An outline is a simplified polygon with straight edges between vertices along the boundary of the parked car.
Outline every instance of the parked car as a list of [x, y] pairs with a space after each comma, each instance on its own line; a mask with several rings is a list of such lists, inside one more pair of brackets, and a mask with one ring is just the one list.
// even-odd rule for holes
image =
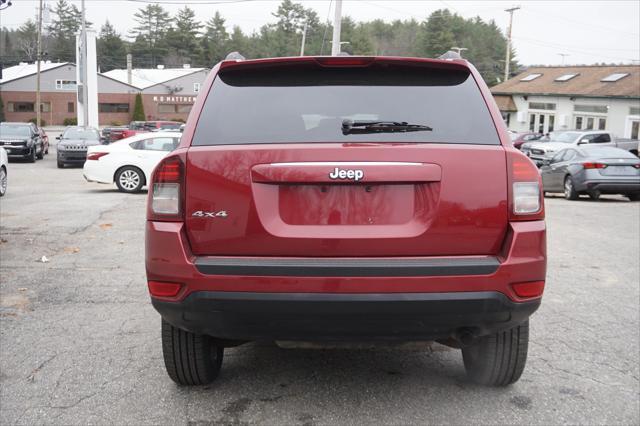
[[86, 161], [88, 147], [96, 145], [100, 145], [100, 135], [97, 129], [90, 127], [75, 126], [71, 127], [67, 127], [63, 133], [55, 139], [59, 141], [57, 145], [57, 164], [58, 168], [63, 168], [68, 164], [82, 164]]
[[552, 133], [548, 142], [539, 141], [526, 143], [521, 146], [521, 150], [535, 162], [539, 167], [544, 160], [550, 160], [555, 154], [559, 150], [566, 148], [570, 145], [574, 146], [590, 144], [597, 144], [600, 146], [609, 146], [618, 147], [632, 152], [637, 155], [638, 145], [638, 141], [623, 139], [616, 139], [610, 132], [602, 131], [581, 131], [570, 131], [556, 132]]
[[120, 131], [124, 131], [128, 127], [120, 126], [111, 126], [109, 127], [104, 127], [101, 131], [101, 143], [104, 144], [108, 144], [112, 141], [111, 136], [112, 132]]
[[565, 197], [570, 200], [577, 200], [581, 194], [588, 194], [592, 199], [597, 200], [601, 194], [623, 194], [633, 201], [640, 201], [640, 159], [629, 152], [615, 147], [585, 145], [565, 148], [557, 152], [551, 160], [545, 160], [540, 170], [543, 182], [544, 192], [563, 192]]
[[170, 130], [179, 129], [183, 123], [172, 121], [132, 121], [127, 129], [121, 129], [113, 130], [110, 135], [112, 141], [127, 138], [140, 133], [153, 131]]
[[0, 123], [0, 144], [6, 151], [9, 157], [22, 157], [30, 162], [34, 162], [38, 159], [42, 159], [44, 155], [45, 151], [44, 143], [39, 132], [37, 127], [32, 123], [6, 122]]
[[515, 133], [511, 133], [511, 137], [514, 148], [520, 149], [521, 145], [526, 142], [537, 141], [541, 139], [545, 138], [545, 135], [541, 133], [525, 132], [521, 133], [517, 133], [513, 132]]
[[89, 147], [88, 153], [83, 172], [86, 181], [110, 184], [115, 183], [121, 192], [135, 193], [141, 190], [150, 180], [153, 169], [169, 152], [175, 149], [179, 141], [179, 135], [174, 132], [152, 132], [141, 134], [115, 142], [107, 146], [102, 145]]
[[49, 152], [49, 140], [48, 136], [42, 127], [37, 127], [39, 133], [43, 143], [44, 152], [43, 155], [47, 155]]
[[0, 146], [0, 196], [4, 196], [6, 193], [8, 185], [8, 156], [6, 150]]
[[162, 344], [167, 374], [178, 384], [193, 385], [212, 382], [221, 367], [224, 348], [253, 340], [298, 341], [400, 341], [437, 340], [462, 349], [465, 367], [472, 381], [500, 387], [517, 381], [525, 367], [529, 330], [528, 317], [540, 306], [546, 270], [544, 207], [538, 168], [512, 145], [496, 105], [477, 70], [464, 60], [342, 56], [284, 58], [221, 62], [207, 81], [203, 105], [194, 110], [178, 147], [158, 164], [149, 183], [146, 231], [146, 272], [152, 304], [162, 317]]

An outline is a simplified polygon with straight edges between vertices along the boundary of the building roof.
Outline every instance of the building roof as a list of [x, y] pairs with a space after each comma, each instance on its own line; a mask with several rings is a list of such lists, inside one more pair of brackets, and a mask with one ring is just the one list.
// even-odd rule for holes
[[[21, 64], [2, 69], [2, 77], [0, 80], [0, 84], [6, 83], [10, 81], [25, 77], [31, 75], [36, 74], [37, 70], [37, 63], [19, 63]], [[58, 62], [56, 63], [48, 61], [41, 61], [41, 72], [57, 68], [68, 64], [75, 65], [68, 62]]]
[[[599, 97], [640, 98], [640, 65], [624, 65], [622, 66], [572, 66], [532, 67], [512, 78], [491, 88], [491, 92], [495, 95], [510, 95], [515, 94], [538, 95], [549, 95]], [[618, 79], [614, 77], [610, 79], [616, 81], [601, 81], [615, 74], [625, 75]], [[533, 76], [540, 73], [538, 77]]]
[[516, 112], [517, 108], [513, 100], [512, 96], [504, 95], [494, 95], [494, 99], [499, 108], [500, 111], [509, 112]]
[[[132, 69], [132, 80], [131, 84], [141, 89], [144, 89], [182, 77], [205, 70], [205, 68], [167, 68], [159, 69]], [[103, 75], [127, 84], [128, 83], [127, 70], [125, 69], [116, 69], [103, 73]]]

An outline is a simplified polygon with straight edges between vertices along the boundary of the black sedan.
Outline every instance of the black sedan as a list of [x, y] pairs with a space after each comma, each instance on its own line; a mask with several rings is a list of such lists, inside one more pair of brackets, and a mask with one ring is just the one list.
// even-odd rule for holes
[[562, 192], [568, 200], [577, 200], [581, 194], [586, 194], [595, 200], [599, 198], [601, 194], [623, 194], [633, 201], [640, 201], [640, 159], [629, 152], [619, 148], [584, 145], [580, 147], [573, 146], [560, 150], [549, 160], [545, 160], [540, 169], [545, 193]]

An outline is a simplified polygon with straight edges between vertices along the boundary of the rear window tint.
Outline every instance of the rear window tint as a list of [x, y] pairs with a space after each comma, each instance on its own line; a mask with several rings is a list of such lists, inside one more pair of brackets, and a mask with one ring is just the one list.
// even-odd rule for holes
[[[369, 142], [423, 142], [496, 145], [500, 143], [494, 124], [476, 82], [467, 71], [433, 69], [421, 67], [375, 65], [365, 68], [278, 67], [254, 69], [237, 69], [221, 73], [216, 77], [199, 118], [192, 145], [209, 145], [335, 142], [346, 143]], [[342, 123], [344, 119], [393, 121], [430, 126], [432, 131], [356, 134], [342, 134]]]

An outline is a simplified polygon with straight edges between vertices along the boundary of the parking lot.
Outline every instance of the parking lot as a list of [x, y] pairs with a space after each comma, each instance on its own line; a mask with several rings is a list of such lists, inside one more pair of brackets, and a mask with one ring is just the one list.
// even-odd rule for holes
[[54, 147], [50, 155], [34, 164], [13, 162], [9, 165], [9, 189], [0, 202], [0, 424], [9, 424], [235, 424], [416, 424], [420, 423], [637, 424], [639, 420], [639, 353], [640, 205], [615, 196], [603, 196], [600, 201], [567, 201], [559, 196], [546, 199], [549, 261], [547, 286], [541, 309], [531, 318], [532, 336], [527, 367], [520, 381], [507, 389], [484, 388], [467, 382], [460, 352], [437, 344], [416, 348], [290, 350], [264, 344], [250, 344], [227, 350], [221, 376], [213, 385], [202, 388], [179, 388], [165, 375], [160, 342], [160, 318], [151, 306], [146, 290], [144, 255], [145, 194], [123, 195], [113, 187], [84, 182], [81, 168], [56, 169]]

